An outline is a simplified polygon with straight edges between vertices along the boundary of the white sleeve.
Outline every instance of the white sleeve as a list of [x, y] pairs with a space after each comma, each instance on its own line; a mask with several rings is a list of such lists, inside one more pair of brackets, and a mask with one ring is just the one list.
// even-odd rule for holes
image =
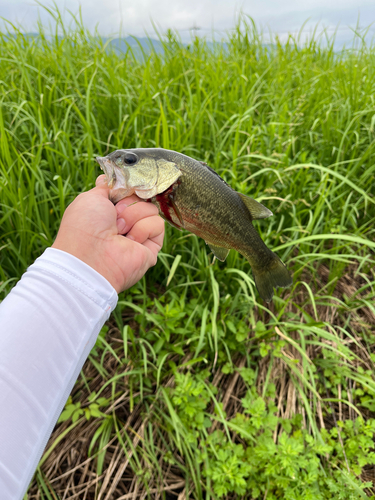
[[49, 248], [28, 269], [20, 281], [0, 305], [0, 496], [2, 500], [19, 500], [25, 494], [50, 435], [86, 359], [96, 340], [98, 333], [117, 303], [117, 293], [107, 280], [89, 266], [71, 255], [56, 249]]

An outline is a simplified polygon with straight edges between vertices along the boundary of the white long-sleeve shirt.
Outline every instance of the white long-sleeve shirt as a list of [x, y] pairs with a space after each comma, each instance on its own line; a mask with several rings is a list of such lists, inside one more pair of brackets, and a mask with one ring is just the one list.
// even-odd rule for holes
[[78, 259], [60, 250], [49, 248], [29, 268], [15, 287], [0, 305], [0, 500], [20, 500], [25, 494], [50, 435], [86, 359], [96, 340], [98, 333], [116, 305], [118, 297], [115, 290], [108, 281], [93, 269]]

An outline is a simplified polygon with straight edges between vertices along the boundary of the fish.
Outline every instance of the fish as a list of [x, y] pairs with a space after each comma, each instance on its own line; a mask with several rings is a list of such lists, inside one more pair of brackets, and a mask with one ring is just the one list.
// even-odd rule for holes
[[289, 287], [292, 283], [292, 277], [285, 265], [278, 256], [267, 247], [251, 222], [273, 216], [272, 212], [260, 203], [244, 194], [236, 191], [225, 182], [216, 171], [204, 163], [178, 152], [159, 148], [138, 148], [136, 149], [119, 149], [103, 157], [97, 157], [96, 160], [105, 174], [110, 192], [110, 199], [115, 204], [120, 200], [135, 193], [140, 198], [157, 206], [159, 213], [166, 221], [179, 230], [185, 229], [204, 239], [216, 258], [224, 262], [230, 250], [234, 249], [246, 258], [251, 267], [257, 289], [261, 298], [267, 302], [271, 302], [276, 287]]

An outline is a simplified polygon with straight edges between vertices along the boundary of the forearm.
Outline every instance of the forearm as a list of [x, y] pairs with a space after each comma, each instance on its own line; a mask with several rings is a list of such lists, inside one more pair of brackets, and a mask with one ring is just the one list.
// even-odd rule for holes
[[26, 490], [61, 411], [102, 326], [117, 303], [117, 294], [111, 285], [93, 269], [69, 254], [49, 248], [29, 269], [0, 306], [0, 490], [2, 499], [21, 499]]

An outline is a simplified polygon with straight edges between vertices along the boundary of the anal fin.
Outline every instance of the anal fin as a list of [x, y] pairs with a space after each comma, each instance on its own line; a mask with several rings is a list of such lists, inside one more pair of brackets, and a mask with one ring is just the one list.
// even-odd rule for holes
[[229, 252], [229, 249], [217, 246], [210, 243], [207, 243], [214, 255], [217, 259], [224, 262]]

